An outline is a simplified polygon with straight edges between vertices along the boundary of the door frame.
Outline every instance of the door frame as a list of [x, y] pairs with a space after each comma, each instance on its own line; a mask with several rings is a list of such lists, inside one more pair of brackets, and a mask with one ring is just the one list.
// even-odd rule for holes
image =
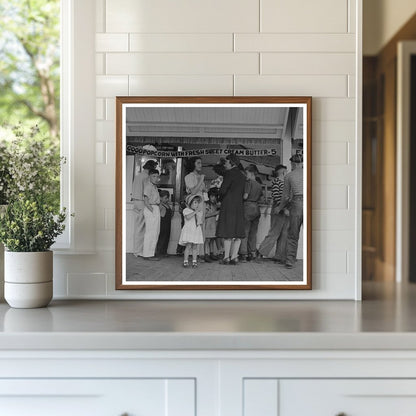
[[397, 137], [396, 150], [396, 282], [409, 282], [409, 210], [410, 172], [410, 88], [411, 77], [410, 56], [416, 54], [416, 41], [400, 41], [397, 46], [397, 103], [396, 126]]

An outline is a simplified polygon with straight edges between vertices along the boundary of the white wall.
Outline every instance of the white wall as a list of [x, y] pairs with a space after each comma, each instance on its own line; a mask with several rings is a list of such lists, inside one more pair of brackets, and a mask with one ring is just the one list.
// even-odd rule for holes
[[416, 13], [416, 2], [413, 0], [363, 0], [363, 55], [377, 55], [380, 51], [404, 24], [410, 19], [412, 15]]
[[[360, 196], [360, 134], [356, 97], [357, 64], [360, 60], [360, 35], [356, 29], [361, 13], [356, 11], [362, 0], [213, 0], [206, 2], [186, 0], [96, 0], [96, 204], [96, 241], [96, 254], [64, 256], [55, 256], [55, 297], [143, 298], [172, 296], [175, 292], [161, 292], [115, 291], [114, 258], [115, 222], [115, 95], [313, 95], [313, 133], [312, 137], [313, 167], [312, 189], [313, 197], [312, 247], [313, 291], [281, 291], [254, 293], [255, 298], [353, 299], [360, 296], [360, 228], [360, 216], [356, 216], [357, 208], [356, 191]], [[185, 292], [184, 297], [248, 297], [247, 293], [234, 292]]]

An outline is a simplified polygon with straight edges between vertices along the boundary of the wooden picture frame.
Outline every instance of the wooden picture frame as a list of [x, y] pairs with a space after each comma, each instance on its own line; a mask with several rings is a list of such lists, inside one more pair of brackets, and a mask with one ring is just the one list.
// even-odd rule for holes
[[[312, 115], [312, 97], [135, 97], [116, 97], [116, 290], [312, 290], [311, 236], [312, 202], [311, 192], [312, 164], [311, 149]], [[183, 246], [189, 253], [189, 267], [184, 267]], [[242, 240], [241, 227], [243, 222], [245, 235], [249, 234], [249, 239]], [[201, 232], [206, 245], [204, 250], [196, 243], [201, 241]], [[240, 239], [239, 258], [235, 254]], [[185, 165], [191, 166], [190, 171], [185, 171]], [[200, 255], [193, 265], [195, 254]]]

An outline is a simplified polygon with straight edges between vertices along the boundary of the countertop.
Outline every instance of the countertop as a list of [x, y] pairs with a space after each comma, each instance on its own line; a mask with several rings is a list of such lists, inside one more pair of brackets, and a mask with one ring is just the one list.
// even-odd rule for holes
[[378, 350], [416, 350], [416, 285], [389, 283], [365, 283], [363, 287], [363, 301], [201, 301], [123, 301], [63, 300], [53, 301], [48, 308], [27, 310], [10, 308], [4, 303], [0, 304], [0, 350], [86, 350], [234, 350], [303, 350], [307, 349]]

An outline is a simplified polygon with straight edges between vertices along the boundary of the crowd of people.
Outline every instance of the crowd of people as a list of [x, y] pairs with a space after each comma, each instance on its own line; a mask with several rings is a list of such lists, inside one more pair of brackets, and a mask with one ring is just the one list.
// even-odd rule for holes
[[[258, 227], [261, 214], [259, 205], [264, 202], [263, 189], [257, 176], [258, 172], [256, 165], [252, 163], [244, 168], [235, 154], [229, 154], [225, 159], [221, 159], [214, 167], [217, 177], [207, 184], [202, 169], [202, 159], [198, 157], [189, 160], [188, 174], [184, 177], [185, 195], [181, 205], [182, 228], [179, 239], [177, 254], [183, 255], [183, 267], [198, 267], [199, 262], [210, 262], [217, 261], [223, 265], [236, 265], [240, 262], [254, 261], [260, 262], [269, 257], [274, 246], [275, 250], [272, 256], [275, 263], [290, 268], [294, 267], [296, 260], [300, 230], [303, 223], [303, 156], [295, 153], [290, 159], [291, 171], [287, 174], [287, 167], [281, 164], [275, 167], [271, 190], [272, 198], [270, 227], [263, 241], [257, 242]], [[170, 193], [165, 190], [158, 190], [157, 185], [160, 179], [156, 161], [148, 160], [134, 180], [132, 194], [134, 218], [134, 256], [155, 262], [166, 255], [171, 231], [171, 221], [174, 211], [170, 205]]]

